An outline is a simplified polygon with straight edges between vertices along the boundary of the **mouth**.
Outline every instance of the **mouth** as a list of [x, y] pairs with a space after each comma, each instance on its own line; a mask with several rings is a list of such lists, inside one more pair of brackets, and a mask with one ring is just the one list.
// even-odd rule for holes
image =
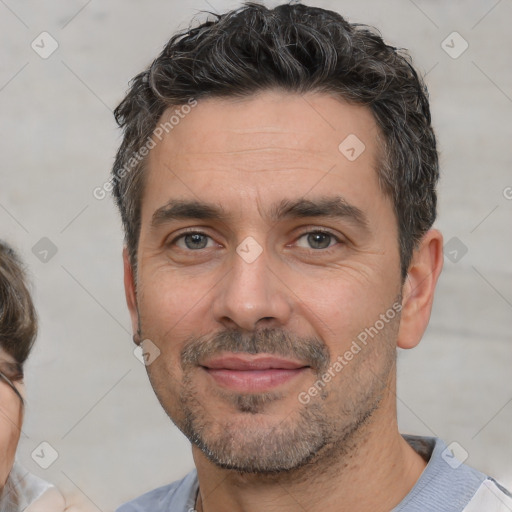
[[235, 354], [229, 354], [209, 360], [201, 364], [201, 368], [208, 373], [215, 382], [222, 387], [241, 392], [264, 392], [281, 385], [304, 373], [310, 366], [302, 362], [267, 355]]

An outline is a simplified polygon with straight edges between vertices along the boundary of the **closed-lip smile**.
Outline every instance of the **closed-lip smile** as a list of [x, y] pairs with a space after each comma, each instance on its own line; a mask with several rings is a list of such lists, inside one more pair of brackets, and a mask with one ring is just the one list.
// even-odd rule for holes
[[262, 392], [283, 384], [305, 371], [310, 366], [303, 362], [265, 354], [229, 353], [212, 358], [201, 363], [201, 367], [210, 375], [217, 384], [241, 392]]

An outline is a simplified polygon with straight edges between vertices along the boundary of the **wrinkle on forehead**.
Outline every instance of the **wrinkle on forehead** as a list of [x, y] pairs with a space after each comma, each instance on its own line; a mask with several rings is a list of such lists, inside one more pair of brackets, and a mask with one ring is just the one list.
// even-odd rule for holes
[[366, 150], [360, 158], [367, 168], [377, 169], [377, 159], [374, 154], [377, 129], [370, 111], [365, 107], [343, 104], [342, 115], [332, 116], [326, 120], [330, 110], [339, 112], [340, 100], [327, 96], [309, 97], [307, 103], [300, 95], [267, 93], [233, 103], [229, 100], [214, 98], [200, 101], [197, 107], [187, 116], [150, 152], [150, 168], [154, 165], [167, 167], [177, 174], [187, 173], [248, 172], [314, 171], [318, 173], [330, 173], [334, 166], [346, 166], [347, 162], [338, 149], [341, 142], [351, 133], [356, 133], [366, 146]]
[[325, 153], [321, 154], [313, 151], [305, 151], [276, 148], [262, 148], [240, 151], [234, 151], [203, 153], [188, 153], [174, 154], [172, 160], [163, 154], [160, 161], [161, 165], [168, 166], [176, 173], [200, 172], [280, 172], [305, 170], [312, 171], [328, 172], [336, 163], [336, 159], [331, 155]]
[[215, 155], [247, 155], [271, 153], [285, 155], [289, 158], [299, 158], [304, 155], [311, 157], [328, 158], [332, 160], [333, 156], [338, 156], [337, 149], [340, 142], [340, 136], [333, 134], [330, 138], [324, 137], [322, 143], [313, 140], [315, 134], [290, 131], [285, 133], [273, 134], [258, 132], [243, 133], [236, 131], [222, 130], [210, 135], [208, 144], [204, 144], [200, 139], [201, 135], [197, 134], [198, 138], [193, 141], [188, 138], [183, 142], [179, 136], [173, 141], [169, 140], [168, 148], [177, 156], [192, 156], [197, 157]]
[[[305, 95], [279, 91], [268, 91], [235, 101], [229, 98], [212, 98], [200, 100], [197, 107], [165, 136], [166, 144], [177, 154], [225, 153], [272, 148], [294, 149], [309, 153], [323, 153], [336, 155], [339, 143], [350, 133], [375, 137], [377, 130], [373, 115], [367, 107], [349, 104], [326, 94], [312, 93]], [[190, 122], [194, 123], [193, 138], [187, 126]], [[343, 104], [343, 115], [339, 114], [339, 104]]]
[[[273, 195], [293, 194], [305, 194], [320, 184], [346, 193], [350, 188], [350, 195], [366, 198], [370, 184], [377, 184], [377, 140], [378, 128], [368, 107], [352, 105], [325, 94], [308, 95], [307, 101], [299, 94], [268, 92], [232, 102], [230, 98], [213, 98], [200, 100], [197, 106], [176, 125], [150, 152], [148, 183], [152, 183], [155, 197], [159, 197], [160, 206], [168, 199], [163, 193], [171, 181], [181, 193], [196, 195], [215, 191], [223, 197], [238, 195], [239, 203], [249, 202], [258, 204], [272, 191]], [[340, 143], [350, 134], [355, 134], [367, 147], [354, 163], [350, 161], [339, 151]]]

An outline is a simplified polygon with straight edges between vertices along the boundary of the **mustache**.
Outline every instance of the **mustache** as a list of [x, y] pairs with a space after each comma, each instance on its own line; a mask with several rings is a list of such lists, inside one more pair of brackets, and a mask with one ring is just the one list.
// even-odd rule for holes
[[252, 354], [266, 353], [286, 358], [301, 360], [321, 374], [329, 367], [330, 361], [329, 350], [323, 341], [314, 337], [302, 337], [290, 334], [280, 329], [273, 329], [265, 328], [252, 333], [247, 333], [236, 330], [227, 330], [211, 335], [207, 334], [199, 337], [191, 337], [185, 344], [180, 354], [181, 363], [184, 370], [199, 365], [204, 361], [224, 352], [242, 352]]

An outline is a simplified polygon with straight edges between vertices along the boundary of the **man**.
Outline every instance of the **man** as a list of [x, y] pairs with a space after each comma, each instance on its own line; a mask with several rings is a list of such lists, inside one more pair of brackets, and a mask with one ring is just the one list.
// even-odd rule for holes
[[136, 341], [144, 349], [150, 381], [163, 408], [191, 442], [196, 469], [179, 482], [160, 488], [122, 506], [118, 511], [324, 511], [503, 511], [512, 509], [512, 498], [499, 484], [469, 466], [444, 462], [445, 444], [439, 439], [399, 435], [396, 414], [396, 347], [412, 348], [420, 341], [429, 320], [436, 283], [442, 268], [442, 234], [431, 228], [436, 217], [437, 154], [426, 91], [408, 59], [366, 27], [351, 25], [335, 12], [294, 4], [271, 9], [252, 3], [173, 37], [149, 69], [137, 76], [115, 115], [125, 134], [114, 165], [112, 180], [126, 235], [124, 255], [125, 289]]

